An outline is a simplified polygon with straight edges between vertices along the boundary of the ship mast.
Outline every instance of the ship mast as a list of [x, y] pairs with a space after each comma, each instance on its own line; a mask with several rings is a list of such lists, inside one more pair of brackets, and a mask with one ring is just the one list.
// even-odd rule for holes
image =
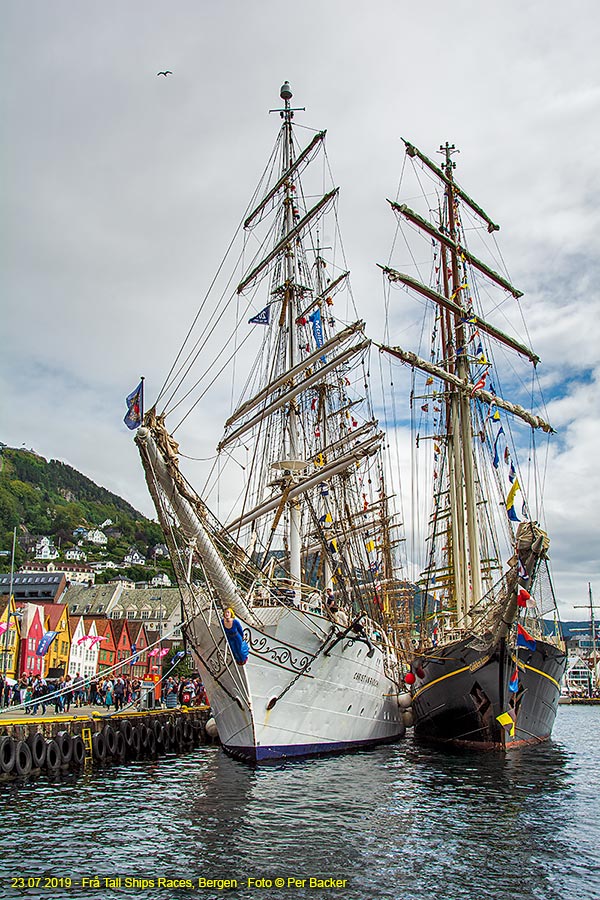
[[[459, 535], [457, 567], [457, 620], [464, 627], [463, 618], [482, 596], [479, 536], [475, 495], [474, 462], [472, 443], [471, 400], [463, 392], [457, 396], [453, 395], [451, 401], [451, 416], [453, 456], [454, 488], [458, 502], [453, 508], [459, 513], [458, 523]], [[453, 163], [451, 157], [454, 146], [447, 143], [441, 149], [445, 156], [444, 172], [447, 178], [446, 189], [448, 224], [451, 242], [457, 246], [457, 226], [455, 210], [455, 193], [453, 185]], [[467, 355], [464, 351], [466, 344], [464, 324], [461, 318], [454, 314], [454, 327], [456, 363], [456, 373], [459, 378], [469, 380], [469, 364]], [[451, 258], [452, 297], [459, 296], [462, 282], [460, 276], [457, 250], [450, 246]], [[459, 432], [455, 431], [458, 417]]]
[[[297, 302], [295, 284], [295, 270], [293, 245], [290, 241], [285, 252], [285, 300], [288, 329], [289, 368], [295, 367], [299, 360], [295, 323], [297, 315]], [[292, 499], [289, 503], [289, 572], [293, 588], [297, 589], [302, 581], [301, 572], [301, 515], [300, 500]], [[284, 161], [283, 170], [288, 172], [293, 158], [293, 142], [292, 127], [293, 111], [289, 103], [293, 96], [288, 81], [281, 86], [280, 96], [285, 103], [282, 111], [284, 134], [283, 147]], [[293, 473], [299, 462], [299, 439], [296, 401], [292, 399], [290, 403], [288, 421], [289, 452], [290, 468]], [[291, 177], [285, 183], [283, 236], [288, 236], [294, 228], [294, 202]]]

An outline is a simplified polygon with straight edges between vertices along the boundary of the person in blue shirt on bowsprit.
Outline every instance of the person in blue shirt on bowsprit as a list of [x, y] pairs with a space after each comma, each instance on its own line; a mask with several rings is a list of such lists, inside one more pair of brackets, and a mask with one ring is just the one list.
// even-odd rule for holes
[[245, 665], [247, 661], [249, 653], [249, 647], [243, 636], [243, 629], [241, 623], [236, 617], [232, 608], [225, 608], [222, 621], [226, 637], [233, 656], [236, 661], [239, 665]]

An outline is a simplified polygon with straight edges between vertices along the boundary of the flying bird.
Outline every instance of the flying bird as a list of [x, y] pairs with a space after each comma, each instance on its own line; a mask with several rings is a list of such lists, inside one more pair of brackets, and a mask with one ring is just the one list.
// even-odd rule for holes
[[157, 73], [157, 77], [161, 75], [166, 77], [167, 76], [170, 74], [174, 74], [169, 70], [165, 70], [167, 71], [162, 71]]

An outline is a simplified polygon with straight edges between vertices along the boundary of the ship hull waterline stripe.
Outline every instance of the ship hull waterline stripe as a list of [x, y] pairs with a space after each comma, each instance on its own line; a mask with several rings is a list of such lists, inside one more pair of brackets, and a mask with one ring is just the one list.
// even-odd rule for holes
[[275, 761], [288, 757], [317, 756], [344, 752], [354, 750], [363, 750], [383, 744], [394, 743], [400, 740], [405, 733], [402, 727], [397, 734], [390, 737], [357, 741], [347, 741], [309, 744], [267, 746], [261, 747], [223, 745], [223, 749], [230, 755], [246, 761], [258, 762], [271, 760]]
[[[444, 675], [430, 682], [419, 689], [413, 696], [413, 701], [421, 694], [429, 688], [438, 683], [448, 678], [463, 672], [469, 670], [471, 666], [465, 666]], [[524, 668], [544, 677], [550, 680], [560, 691], [560, 685], [558, 681], [546, 673], [536, 668], [523, 663]]]

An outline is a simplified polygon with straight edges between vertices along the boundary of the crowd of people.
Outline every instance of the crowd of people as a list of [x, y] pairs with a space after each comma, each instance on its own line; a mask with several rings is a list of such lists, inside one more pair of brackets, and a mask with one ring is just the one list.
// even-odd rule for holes
[[[86, 681], [78, 672], [74, 677], [67, 675], [58, 679], [47, 679], [39, 675], [24, 675], [17, 681], [0, 677], [0, 706], [4, 708], [12, 706], [23, 706], [26, 714], [45, 714], [48, 708], [57, 714], [86, 706], [101, 707], [107, 711], [117, 712], [125, 708], [139, 706], [144, 685], [140, 679], [116, 674], [104, 677], [100, 676]], [[169, 676], [160, 683], [160, 703], [168, 708], [183, 705], [209, 705], [205, 689], [200, 678]]]

